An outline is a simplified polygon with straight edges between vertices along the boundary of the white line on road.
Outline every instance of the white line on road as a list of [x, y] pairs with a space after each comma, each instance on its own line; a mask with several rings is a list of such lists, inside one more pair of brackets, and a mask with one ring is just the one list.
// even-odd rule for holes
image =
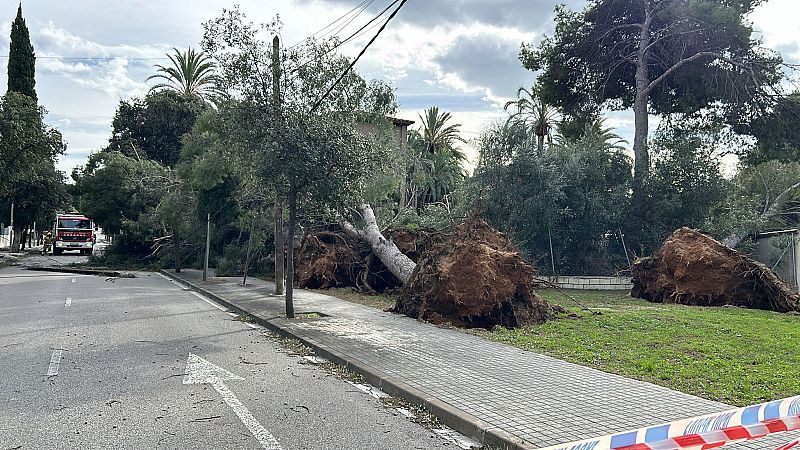
[[196, 292], [192, 291], [191, 293], [202, 300], [214, 307], [224, 312], [228, 312], [226, 308], [213, 302], [205, 297]]
[[[204, 296], [196, 292], [191, 291], [191, 293], [205, 302], [214, 307], [224, 312], [228, 312], [227, 308], [224, 307], [210, 300]], [[178, 282], [161, 273], [158, 273], [161, 277], [168, 281], [178, 284], [181, 282]], [[238, 314], [232, 314], [235, 316]]]
[[220, 394], [223, 399], [231, 408], [247, 428], [266, 450], [282, 450], [281, 446], [275, 437], [265, 429], [249, 411], [246, 407], [224, 383], [223, 380], [243, 380], [243, 378], [228, 371], [194, 354], [189, 353], [186, 368], [184, 372], [183, 384], [210, 384]]
[[215, 390], [221, 395], [223, 399], [233, 410], [242, 422], [259, 442], [265, 450], [281, 450], [282, 448], [274, 436], [269, 433], [255, 418], [249, 411], [225, 384], [221, 381], [217, 379], [211, 383]]
[[72, 301], [72, 299], [70, 298], [66, 298], [65, 305], [63, 306], [68, 307], [71, 305]]
[[47, 374], [47, 376], [54, 376], [58, 375], [59, 368], [63, 349], [59, 348], [54, 350], [53, 350]]

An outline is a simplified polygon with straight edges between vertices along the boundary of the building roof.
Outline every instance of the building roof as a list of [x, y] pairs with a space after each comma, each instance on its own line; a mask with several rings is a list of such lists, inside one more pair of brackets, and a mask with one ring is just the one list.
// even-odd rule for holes
[[396, 126], [407, 126], [411, 125], [415, 123], [415, 121], [411, 120], [396, 118], [387, 116], [387, 118], [392, 120], [393, 124]]

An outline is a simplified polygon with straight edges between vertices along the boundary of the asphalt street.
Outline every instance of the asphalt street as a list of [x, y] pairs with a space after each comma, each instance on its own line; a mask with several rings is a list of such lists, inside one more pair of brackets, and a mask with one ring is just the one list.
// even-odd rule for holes
[[19, 267], [8, 267], [0, 271], [0, 449], [57, 448], [145, 448], [400, 449], [456, 448], [451, 444], [331, 373], [286, 350], [261, 329], [236, 319], [216, 305], [154, 273], [139, 273], [136, 278], [109, 279], [102, 277], [26, 271]]

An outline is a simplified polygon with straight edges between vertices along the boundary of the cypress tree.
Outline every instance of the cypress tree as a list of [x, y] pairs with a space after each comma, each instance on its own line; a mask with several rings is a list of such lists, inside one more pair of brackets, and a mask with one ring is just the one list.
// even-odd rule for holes
[[35, 88], [35, 60], [34, 49], [30, 42], [30, 38], [28, 29], [22, 16], [22, 7], [20, 2], [18, 10], [17, 16], [12, 25], [8, 69], [8, 91], [20, 93], [37, 100]]

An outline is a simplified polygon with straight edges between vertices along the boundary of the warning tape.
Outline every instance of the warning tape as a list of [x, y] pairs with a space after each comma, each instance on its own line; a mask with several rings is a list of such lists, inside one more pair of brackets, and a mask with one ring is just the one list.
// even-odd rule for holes
[[[730, 443], [760, 438], [772, 434], [800, 429], [800, 396], [797, 396], [719, 413], [684, 419], [664, 424], [616, 434], [548, 447], [540, 450], [703, 450], [717, 448]], [[775, 450], [800, 449], [800, 441], [793, 441]]]

